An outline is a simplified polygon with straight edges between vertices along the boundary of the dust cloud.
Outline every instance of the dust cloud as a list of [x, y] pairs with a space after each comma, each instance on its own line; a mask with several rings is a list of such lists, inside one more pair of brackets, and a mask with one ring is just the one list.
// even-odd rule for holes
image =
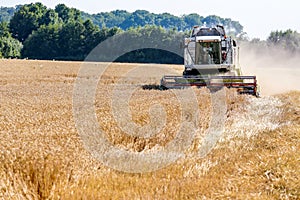
[[260, 89], [260, 94], [264, 96], [265, 95], [270, 95], [282, 93], [294, 90], [300, 90], [300, 54], [294, 54], [282, 48], [278, 47], [268, 47], [252, 44], [242, 44], [240, 50], [240, 62], [242, 69], [244, 75], [256, 75]]

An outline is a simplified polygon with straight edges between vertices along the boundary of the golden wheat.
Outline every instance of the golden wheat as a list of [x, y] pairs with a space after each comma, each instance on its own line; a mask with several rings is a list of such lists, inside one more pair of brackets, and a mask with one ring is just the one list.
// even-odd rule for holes
[[[186, 115], [182, 116], [180, 102], [175, 91], [142, 90], [139, 84], [158, 84], [159, 78], [162, 74], [155, 74], [147, 78], [133, 73], [138, 64], [112, 64], [104, 73], [99, 83], [95, 99], [95, 108], [100, 127], [106, 134], [111, 143], [129, 151], [138, 152], [164, 147], [177, 133], [182, 120], [197, 119], [197, 134], [192, 145], [186, 152], [188, 156], [167, 167], [151, 173], [133, 174], [115, 171], [103, 165], [89, 154], [84, 148], [75, 126], [72, 111], [73, 88], [81, 63], [75, 62], [33, 61], [17, 60], [0, 60], [0, 199], [7, 199], [204, 199], [221, 199], [225, 198], [240, 199], [298, 199], [300, 195], [299, 179], [300, 123], [300, 92], [292, 92], [271, 97], [257, 98], [245, 95], [237, 95], [234, 91], [226, 89], [227, 110], [226, 114], [225, 133], [215, 149], [202, 159], [192, 154], [199, 149], [204, 135], [211, 121], [212, 102], [210, 92], [206, 89], [189, 89], [196, 95], [199, 115], [189, 115], [194, 110], [187, 110]], [[150, 124], [148, 130], [156, 128], [160, 132], [152, 137], [142, 138], [127, 134], [118, 124], [127, 122], [117, 119], [113, 112], [113, 106], [117, 106], [118, 102], [112, 102], [114, 97], [122, 98], [122, 93], [113, 94], [125, 73], [126, 79], [122, 82], [133, 86], [123, 88], [124, 92], [133, 89], [128, 108], [132, 115], [132, 121], [141, 127]], [[163, 116], [159, 111], [150, 108], [158, 104], [165, 110], [165, 126], [161, 130], [159, 122], [153, 121], [152, 115]], [[178, 73], [182, 70], [180, 66], [165, 66], [159, 66]], [[139, 69], [146, 74], [151, 65], [140, 65]], [[191, 97], [186, 97], [183, 101], [189, 102]], [[100, 67], [107, 64], [97, 63]]]

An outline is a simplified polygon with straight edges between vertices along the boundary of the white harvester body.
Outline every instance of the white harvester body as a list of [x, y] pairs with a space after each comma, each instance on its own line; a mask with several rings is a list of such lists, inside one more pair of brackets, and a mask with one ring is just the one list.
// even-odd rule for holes
[[184, 39], [184, 67], [183, 76], [164, 76], [161, 81], [161, 86], [166, 89], [171, 88], [182, 88], [190, 86], [196, 86], [200, 87], [205, 86], [212, 88], [228, 87], [229, 88], [236, 88], [239, 93], [243, 93], [252, 94], [258, 96], [257, 85], [255, 76], [243, 76], [239, 64], [239, 48], [236, 43], [231, 37], [227, 37], [223, 26], [218, 25], [215, 27], [209, 27], [211, 28], [194, 26], [189, 37]]

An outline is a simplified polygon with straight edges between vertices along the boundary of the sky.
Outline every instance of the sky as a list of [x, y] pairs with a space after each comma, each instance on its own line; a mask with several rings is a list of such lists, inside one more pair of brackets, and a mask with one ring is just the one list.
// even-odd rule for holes
[[247, 1], [229, 0], [177, 0], [100, 0], [96, 1], [88, 0], [41, 0], [37, 1], [33, 0], [0, 0], [0, 6], [9, 7], [13, 7], [16, 5], [36, 2], [40, 2], [50, 8], [54, 8], [56, 4], [63, 3], [69, 7], [73, 7], [91, 14], [102, 12], [107, 12], [119, 9], [134, 12], [135, 10], [142, 9], [157, 14], [166, 12], [178, 16], [186, 14], [196, 13], [202, 16], [215, 15], [225, 18], [230, 18], [233, 20], [238, 21], [244, 26], [244, 30], [248, 35], [250, 39], [257, 38], [264, 40], [268, 37], [271, 31], [292, 29], [300, 33], [300, 10], [300, 1], [296, 0], [251, 0]]

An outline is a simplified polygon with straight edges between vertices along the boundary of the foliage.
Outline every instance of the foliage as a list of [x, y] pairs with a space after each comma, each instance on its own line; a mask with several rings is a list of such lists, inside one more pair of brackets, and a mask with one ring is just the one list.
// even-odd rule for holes
[[10, 58], [14, 58], [22, 56], [20, 54], [20, 53], [22, 46], [22, 44], [17, 40], [11, 37], [0, 37], [0, 59], [1, 57]]
[[283, 48], [292, 52], [300, 52], [300, 33], [295, 32], [297, 31], [291, 31], [293, 30], [289, 29], [285, 31], [275, 31], [271, 32], [270, 36], [268, 37], [267, 42], [271, 45], [281, 46]]
[[[88, 19], [83, 21], [79, 11], [73, 8], [69, 8], [63, 4], [57, 5], [54, 10], [44, 8], [44, 14], [39, 17], [36, 13], [32, 14], [30, 10], [37, 10], [36, 7], [42, 7], [42, 4], [31, 4], [23, 6], [17, 14], [12, 18], [11, 23], [18, 17], [20, 11], [23, 16], [35, 16], [34, 19], [39, 26], [31, 30], [27, 29], [30, 33], [24, 41], [24, 46], [22, 50], [22, 56], [34, 59], [47, 59], [70, 60], [84, 60], [93, 48], [103, 41], [116, 34], [122, 32], [119, 28], [108, 28], [104, 27], [100, 30], [98, 26], [94, 25], [92, 21]], [[122, 22], [123, 26], [127, 26], [128, 30], [119, 35], [114, 39], [114, 43], [110, 44], [103, 51], [97, 60], [102, 61], [134, 62], [183, 63], [181, 54], [176, 55], [164, 50], [157, 49], [157, 46], [163, 43], [166, 48], [175, 48], [179, 49], [179, 42], [182, 41], [182, 34], [172, 30], [167, 31], [160, 26], [148, 26], [153, 23], [153, 19], [152, 14], [147, 11], [140, 11], [133, 12], [133, 15]], [[133, 48], [133, 52], [123, 52], [126, 54], [117, 54], [118, 49], [125, 50], [132, 45], [138, 46], [140, 44], [144, 44], [150, 41], [152, 44], [152, 48], [147, 48], [143, 49]], [[146, 27], [129, 28], [134, 22], [138, 22], [134, 25], [140, 24]], [[126, 15], [125, 11], [116, 11], [111, 15]], [[110, 60], [113, 55], [121, 55], [121, 57]], [[163, 21], [159, 22], [163, 25], [169, 23]], [[148, 15], [144, 21], [146, 15]], [[169, 16], [169, 14], [164, 14]]]
[[59, 18], [59, 14], [54, 11], [55, 10], [50, 9], [48, 10], [47, 10], [45, 14], [41, 20], [41, 23], [42, 25], [57, 24], [61, 22], [61, 19]]
[[[108, 40], [96, 49], [98, 53], [88, 58], [92, 60], [112, 62], [114, 61], [119, 62], [128, 62], [151, 63], [168, 63], [179, 64], [183, 63], [183, 52], [180, 48], [180, 44], [183, 39], [183, 34], [172, 30], [168, 31], [161, 27], [153, 26], [144, 26], [146, 27], [132, 28], [115, 36], [112, 40]], [[117, 58], [116, 55], [121, 55]]]
[[266, 51], [274, 55], [277, 53], [283, 54], [283, 53], [290, 56], [299, 56], [300, 50], [300, 33], [297, 32], [290, 29], [284, 31], [280, 30], [272, 31], [267, 39], [268, 40], [261, 40], [258, 38], [254, 38], [250, 40], [246, 38], [239, 37], [239, 41], [242, 41], [242, 43], [248, 50], [253, 49], [259, 54], [259, 52], [266, 52]]
[[11, 36], [10, 31], [9, 33], [8, 23], [6, 22], [1, 22], [0, 25], [0, 37], [7, 37]]
[[202, 21], [204, 17], [201, 16], [195, 13], [187, 15], [185, 15], [183, 17], [185, 24], [186, 22], [187, 27], [193, 27], [195, 25], [202, 25], [203, 22]]
[[80, 21], [81, 19], [81, 15], [80, 11], [74, 8], [70, 8], [68, 7], [64, 4], [59, 4], [55, 7], [55, 11], [62, 20], [66, 23], [70, 21]]
[[[127, 62], [150, 63], [154, 63], [177, 64], [183, 64], [183, 49], [180, 49], [180, 44], [183, 39], [183, 34], [172, 30], [167, 31], [161, 27], [153, 26], [146, 26], [138, 29], [132, 29], [126, 32], [127, 36], [126, 37], [132, 38], [130, 42], [138, 44], [144, 44], [141, 46], [150, 46], [150, 48], [138, 49], [127, 53], [117, 59], [117, 61], [122, 62]], [[136, 35], [140, 36], [137, 39]]]
[[99, 28], [92, 24], [92, 23], [89, 19], [83, 23], [79, 21], [74, 21], [72, 20], [66, 23], [45, 25], [41, 26], [38, 30], [33, 32], [29, 37], [29, 38], [25, 40], [24, 45], [22, 52], [23, 57], [27, 57], [37, 59], [48, 59], [71, 60], [83, 60], [85, 57], [95, 46], [108, 37], [115, 34], [119, 29], [113, 29], [109, 30], [105, 29], [99, 30]]
[[12, 7], [0, 7], [0, 22], [8, 22], [12, 17], [16, 11], [16, 9]]
[[15, 58], [16, 57], [20, 57], [20, 53], [22, 46], [22, 44], [17, 40], [11, 37], [11, 35], [9, 31], [8, 24], [5, 22], [1, 22], [0, 25], [0, 58], [4, 57], [6, 58], [11, 57]]
[[[236, 34], [240, 33], [243, 28], [239, 23], [216, 16], [209, 16], [205, 18], [197, 14], [184, 15], [180, 17], [175, 16], [168, 13], [155, 14], [145, 10], [137, 10], [131, 13], [123, 10], [117, 10], [110, 12], [104, 12], [92, 15], [80, 11], [74, 8], [70, 8], [63, 4], [59, 4], [53, 9], [49, 9], [41, 3], [31, 3], [15, 8], [6, 8], [1, 10], [1, 16], [5, 17], [5, 13], [13, 14], [10, 20], [9, 26], [9, 30], [3, 29], [6, 38], [9, 34], [23, 43], [22, 57], [37, 59], [81, 60], [85, 58], [93, 48], [103, 41], [116, 34], [120, 34], [115, 38], [115, 42], [106, 48], [103, 52], [101, 61], [109, 60], [111, 56], [106, 54], [116, 55], [116, 51], [141, 44], [152, 43], [151, 48], [132, 48], [130, 52], [125, 52], [118, 58], [112, 61], [124, 62], [182, 63], [182, 51], [179, 47], [183, 35], [181, 31], [185, 32], [196, 24], [203, 25], [201, 24], [213, 25], [221, 23], [229, 27]], [[165, 50], [156, 48], [162, 44], [165, 46]], [[176, 49], [177, 53], [166, 51], [168, 49]], [[130, 40], [130, 45], [126, 47]], [[126, 31], [121, 34], [122, 30]]]
[[[59, 4], [53, 9], [49, 9], [41, 3], [33, 3], [10, 8], [0, 7], [0, 21], [4, 22], [0, 24], [1, 48], [1, 57], [20, 57], [20, 46], [23, 42], [22, 57], [38, 59], [81, 60], [82, 60], [100, 43], [117, 34], [114, 40], [106, 48], [97, 60], [102, 61], [112, 60], [113, 55], [122, 55], [114, 61], [123, 62], [128, 62], [173, 63], [179, 64], [183, 63], [182, 58], [182, 52], [179, 48], [183, 35], [189, 35], [189, 31], [194, 25], [207, 26], [213, 26], [217, 24], [223, 24], [228, 35], [247, 43], [249, 40], [240, 23], [229, 18], [224, 18], [214, 15], [204, 17], [196, 13], [185, 15], [179, 17], [168, 13], [155, 14], [145, 10], [137, 10], [131, 13], [124, 10], [118, 10], [93, 14], [84, 13], [77, 9], [68, 7], [64, 4]], [[260, 46], [273, 45], [281, 46], [293, 52], [298, 52], [300, 48], [300, 35], [296, 31], [288, 30], [286, 31], [275, 31], [271, 33], [267, 41], [262, 41], [254, 39], [249, 43]], [[131, 47], [149, 43], [150, 40], [152, 44], [152, 47], [141, 49]], [[158, 46], [163, 44], [167, 48], [172, 49], [176, 49], [176, 53], [157, 48]], [[122, 50], [130, 49], [133, 51], [120, 54], [115, 53]], [[21, 43], [17, 42], [12, 38], [17, 38]]]
[[28, 36], [33, 32], [31, 31], [37, 30], [42, 24], [43, 19], [46, 12], [47, 12], [47, 7], [40, 3], [34, 3], [36, 4], [31, 3], [23, 6], [16, 12], [10, 21], [10, 30], [12, 34], [12, 36], [22, 42], [24, 42]]
[[24, 43], [24, 46], [22, 50], [22, 55], [23, 57], [27, 57], [35, 59], [52, 59], [58, 56], [60, 52], [57, 50], [59, 50], [58, 43], [58, 37], [59, 29], [60, 29], [59, 25], [49, 25], [47, 26], [43, 25], [36, 31], [34, 31]]
[[143, 10], [137, 10], [132, 13], [122, 10], [117, 10], [110, 12], [103, 12], [96, 14], [91, 15], [87, 13], [82, 12], [83, 18], [86, 19], [90, 19], [97, 25], [101, 28], [106, 27], [110, 28], [113, 27], [119, 27], [124, 30], [134, 27], [138, 28], [137, 27], [141, 26], [150, 25], [160, 26], [166, 29], [174, 29], [180, 31], [184, 31], [189, 30], [195, 25], [201, 25], [205, 24], [209, 26], [220, 24], [224, 25], [226, 29], [230, 30], [230, 34], [237, 35], [243, 33], [243, 26], [238, 22], [232, 20], [228, 18], [225, 19], [214, 15], [203, 17], [198, 14], [194, 13], [188, 15], [184, 15], [180, 17], [167, 13], [157, 14], [151, 13], [147, 11]]

